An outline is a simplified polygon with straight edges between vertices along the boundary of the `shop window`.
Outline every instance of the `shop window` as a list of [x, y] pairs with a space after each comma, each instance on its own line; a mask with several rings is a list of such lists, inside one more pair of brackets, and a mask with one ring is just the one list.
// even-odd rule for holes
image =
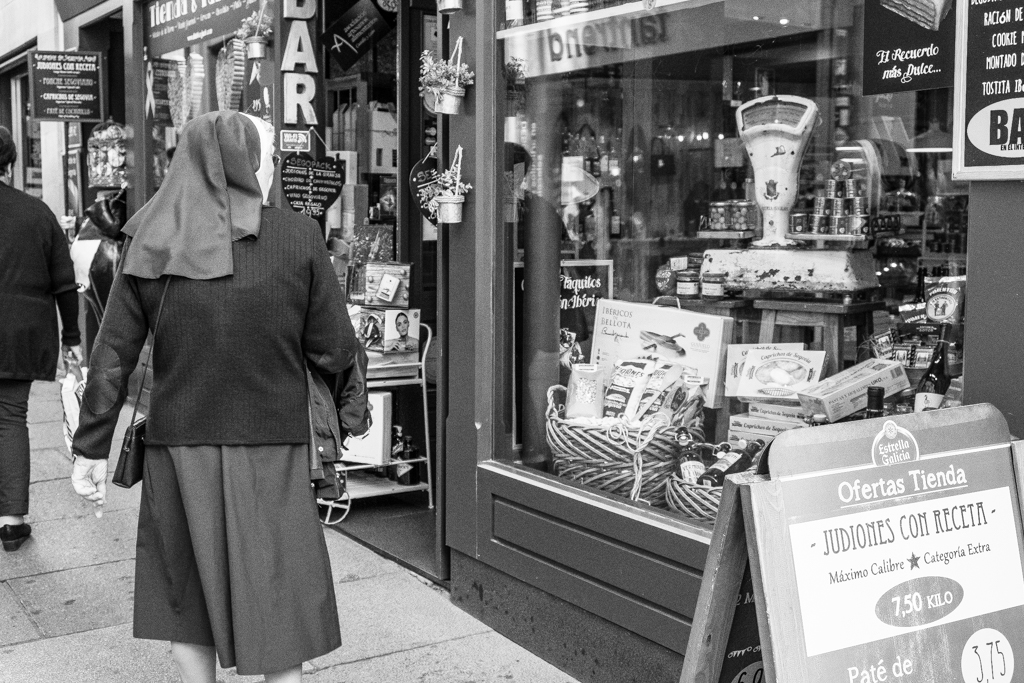
[[[726, 386], [728, 345], [739, 341], [756, 342], [761, 301], [778, 299], [851, 306], [866, 302], [862, 328], [840, 329], [841, 353], [817, 370], [777, 363], [767, 385], [820, 379], [871, 355], [865, 329], [894, 334], [874, 346], [875, 355], [902, 360], [910, 388], [918, 386], [942, 334], [950, 341], [946, 373], [956, 376], [962, 356], [962, 283], [956, 280], [947, 326], [914, 327], [915, 315], [927, 322], [923, 307], [908, 307], [966, 270], [967, 185], [951, 180], [952, 89], [946, 88], [863, 96], [864, 1], [660, 2], [654, 10], [640, 2], [535, 0], [507, 3], [520, 11], [499, 34], [504, 61], [504, 215], [514, 281], [515, 455], [525, 465], [674, 514], [664, 489], [687, 468], [695, 477], [724, 450], [716, 445], [732, 436], [732, 450], [813, 419], [795, 399], [765, 419], [764, 432], [722, 428], [724, 422], [751, 409]], [[765, 258], [810, 264], [797, 278], [761, 265]], [[788, 327], [779, 340], [819, 348], [824, 341]], [[719, 328], [684, 313], [711, 311], [732, 317]], [[788, 124], [788, 134], [772, 139], [761, 124]], [[888, 411], [914, 399], [912, 393], [888, 396]], [[577, 388], [595, 394], [565, 396], [574, 374]], [[775, 248], [756, 249], [759, 242], [775, 241]], [[568, 425], [565, 409], [581, 418]]]

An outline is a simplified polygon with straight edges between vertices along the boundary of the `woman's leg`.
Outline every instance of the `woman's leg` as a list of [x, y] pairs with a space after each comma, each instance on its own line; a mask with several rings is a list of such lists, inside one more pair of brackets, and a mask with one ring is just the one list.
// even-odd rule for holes
[[301, 665], [294, 668], [272, 674], [265, 674], [265, 683], [300, 683], [302, 678], [302, 668]]
[[31, 381], [0, 380], [0, 526], [22, 524], [28, 509], [30, 455], [29, 434], [27, 423], [27, 413]]
[[215, 670], [215, 648], [211, 646], [203, 646], [181, 643], [171, 643], [171, 654], [176, 664], [183, 683], [216, 683]]

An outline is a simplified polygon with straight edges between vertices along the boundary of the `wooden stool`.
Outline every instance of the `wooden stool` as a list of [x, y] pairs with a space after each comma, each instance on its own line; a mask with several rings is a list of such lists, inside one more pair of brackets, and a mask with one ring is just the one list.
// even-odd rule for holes
[[757, 343], [754, 326], [758, 324], [760, 319], [754, 309], [752, 301], [747, 299], [728, 299], [715, 300], [693, 299], [681, 299], [675, 296], [662, 296], [655, 299], [654, 304], [661, 306], [684, 309], [699, 313], [732, 318], [734, 322], [734, 335], [733, 343]]
[[828, 377], [843, 369], [844, 331], [846, 327], [856, 327], [857, 361], [864, 360], [869, 354], [863, 343], [873, 334], [873, 312], [887, 307], [884, 301], [859, 302], [850, 304], [825, 302], [763, 299], [754, 301], [754, 308], [762, 311], [759, 344], [774, 344], [778, 326], [789, 326], [820, 328], [822, 332], [820, 347], [827, 353], [823, 377]]

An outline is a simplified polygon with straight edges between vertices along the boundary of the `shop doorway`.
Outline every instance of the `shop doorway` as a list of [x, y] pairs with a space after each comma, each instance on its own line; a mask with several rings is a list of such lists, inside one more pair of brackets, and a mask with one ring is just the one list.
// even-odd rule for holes
[[[439, 370], [445, 344], [439, 305], [437, 233], [415, 207], [408, 180], [412, 167], [429, 153], [438, 136], [438, 121], [423, 105], [416, 90], [420, 55], [425, 49], [436, 49], [437, 33], [436, 1], [428, 0], [398, 3], [374, 1], [377, 11], [392, 24], [390, 30], [379, 32], [369, 51], [347, 68], [330, 58], [326, 66], [327, 118], [326, 138], [331, 151], [356, 164], [355, 192], [365, 194], [365, 220], [358, 209], [353, 216], [340, 216], [329, 237], [338, 237], [351, 248], [351, 262], [357, 273], [368, 263], [396, 262], [410, 265], [409, 312], [418, 311], [420, 323], [419, 354], [426, 388], [414, 381], [402, 384], [371, 378], [370, 388], [376, 395], [388, 394], [390, 418], [383, 427], [398, 442], [396, 427], [420, 456], [429, 458], [432, 496], [425, 490], [399, 489], [387, 483], [406, 467], [359, 467], [348, 472], [353, 499], [345, 517], [332, 527], [434, 581], [445, 582], [449, 574], [444, 532], [443, 372]], [[419, 463], [417, 477], [425, 489], [427, 480], [425, 463]], [[329, 9], [325, 18], [329, 32], [335, 12]], [[387, 494], [363, 497], [367, 488]], [[402, 446], [395, 453], [402, 457]]]

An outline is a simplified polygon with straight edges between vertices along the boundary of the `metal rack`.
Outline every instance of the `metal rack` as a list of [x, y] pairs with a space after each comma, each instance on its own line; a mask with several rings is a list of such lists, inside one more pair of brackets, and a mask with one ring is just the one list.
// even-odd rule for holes
[[334, 525], [344, 520], [350, 509], [353, 500], [420, 491], [427, 491], [429, 509], [434, 509], [433, 473], [426, 371], [426, 360], [432, 340], [432, 330], [428, 325], [420, 323], [420, 327], [425, 334], [425, 341], [421, 346], [418, 362], [387, 365], [386, 369], [400, 371], [414, 369], [416, 374], [405, 377], [372, 378], [372, 368], [367, 377], [368, 390], [396, 388], [419, 385], [421, 389], [424, 431], [424, 456], [411, 460], [393, 461], [383, 467], [393, 467], [403, 464], [425, 463], [426, 482], [408, 486], [404, 486], [388, 479], [383, 479], [360, 477], [350, 478], [349, 474], [374, 469], [376, 465], [343, 461], [335, 464], [343, 495], [337, 500], [329, 501], [321, 499], [317, 500], [321, 521], [327, 525]]

